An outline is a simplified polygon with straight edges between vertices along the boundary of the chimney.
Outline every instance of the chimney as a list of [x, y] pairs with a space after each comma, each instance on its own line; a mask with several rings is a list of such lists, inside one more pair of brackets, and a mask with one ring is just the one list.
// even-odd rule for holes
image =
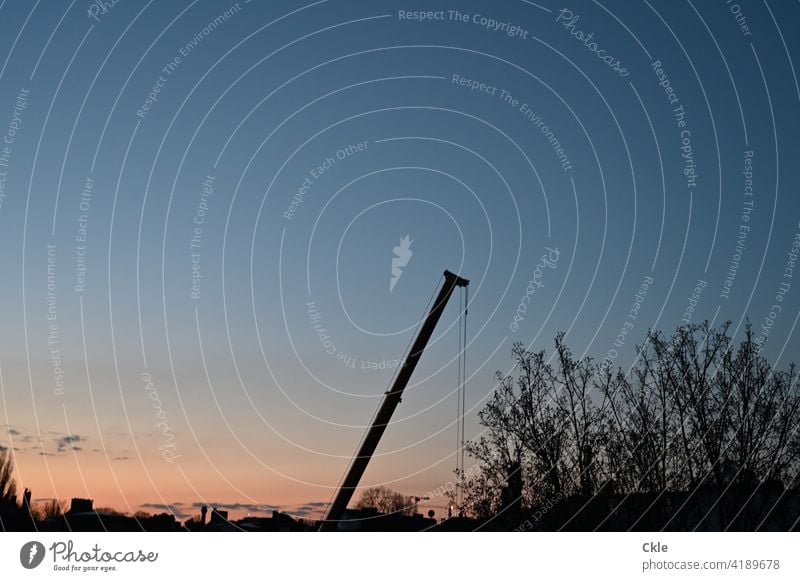
[[207, 511], [208, 509], [206, 505], [201, 506], [201, 523], [204, 527], [206, 523], [206, 519]]
[[93, 512], [93, 499], [87, 499], [77, 498], [73, 497], [71, 501], [71, 507], [69, 511], [71, 513], [76, 513]]

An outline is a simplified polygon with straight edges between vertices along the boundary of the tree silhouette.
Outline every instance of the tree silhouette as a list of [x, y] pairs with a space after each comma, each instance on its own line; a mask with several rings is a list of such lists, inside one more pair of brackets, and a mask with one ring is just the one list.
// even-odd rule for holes
[[17, 492], [16, 481], [14, 477], [14, 459], [11, 449], [0, 449], [0, 505], [7, 505], [11, 504], [16, 505], [17, 499]]
[[393, 490], [383, 486], [379, 486], [365, 489], [354, 507], [358, 509], [373, 508], [380, 512], [389, 514], [393, 513], [410, 515], [414, 510], [415, 505], [413, 499]]
[[[739, 519], [742, 508], [768, 484], [781, 490], [797, 488], [800, 463], [800, 396], [794, 364], [786, 370], [776, 370], [761, 353], [761, 346], [748, 324], [738, 345], [730, 335], [730, 322], [713, 328], [707, 323], [682, 326], [669, 336], [653, 331], [648, 334], [629, 373], [572, 355], [561, 333], [556, 337], [554, 354], [549, 360], [545, 351], [531, 352], [518, 343], [511, 348], [515, 365], [512, 374], [496, 374], [497, 384], [484, 408], [478, 413], [483, 435], [467, 444], [467, 451], [478, 463], [462, 479], [465, 511], [481, 519], [505, 512], [513, 501], [528, 510], [552, 504], [554, 499], [581, 499], [578, 510], [599, 495], [650, 495], [645, 513], [669, 492], [682, 494], [683, 504], [700, 501], [700, 491], [714, 491], [708, 502], [719, 511], [729, 510], [731, 519]], [[743, 496], [739, 505], [728, 498], [739, 490]]]
[[62, 518], [66, 511], [66, 505], [65, 501], [54, 498], [52, 498], [36, 506], [40, 518], [44, 520], [49, 519], [55, 519]]

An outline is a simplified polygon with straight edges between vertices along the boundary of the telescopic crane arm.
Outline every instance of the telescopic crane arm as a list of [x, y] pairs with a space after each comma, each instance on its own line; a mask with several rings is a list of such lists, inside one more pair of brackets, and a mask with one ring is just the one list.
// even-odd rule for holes
[[360, 448], [352, 461], [348, 471], [325, 518], [320, 527], [320, 531], [335, 531], [364, 473], [395, 410], [419, 360], [443, 312], [445, 307], [456, 287], [467, 287], [469, 281], [447, 270], [444, 272], [445, 282], [424, 321], [404, 363], [400, 368], [390, 389], [386, 392], [373, 422], [365, 436]]

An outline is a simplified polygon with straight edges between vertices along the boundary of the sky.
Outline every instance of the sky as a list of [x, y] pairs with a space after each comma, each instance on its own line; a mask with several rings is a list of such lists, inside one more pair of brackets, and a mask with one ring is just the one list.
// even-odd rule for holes
[[453, 484], [457, 453], [458, 350], [463, 300], [468, 300], [466, 366], [466, 439], [480, 435], [477, 413], [494, 387], [494, 371], [510, 372], [512, 343], [549, 350], [561, 330], [575, 353], [628, 369], [649, 328], [670, 332], [686, 321], [731, 322], [739, 335], [748, 319], [763, 341], [763, 353], [782, 368], [796, 357], [800, 284], [792, 284], [800, 224], [797, 165], [800, 93], [794, 65], [799, 57], [800, 4], [783, 2], [611, 1], [556, 4], [548, 0], [405, 2], [370, 1], [174, 2], [32, 2], [0, 1], [0, 301], [0, 445], [14, 450], [19, 482], [39, 498], [87, 497], [124, 511], [169, 509], [182, 518], [211, 503], [239, 515], [285, 510], [299, 516], [321, 516], [447, 268], [471, 280], [467, 297], [455, 294], [361, 483], [365, 486], [385, 485], [412, 496], [435, 496], [421, 505], [442, 515], [444, 499], [431, 493]]

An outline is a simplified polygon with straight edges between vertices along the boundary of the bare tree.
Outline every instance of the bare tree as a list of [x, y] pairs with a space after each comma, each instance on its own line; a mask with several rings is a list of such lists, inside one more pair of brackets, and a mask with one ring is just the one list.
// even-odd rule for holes
[[709, 480], [718, 485], [725, 481], [724, 473], [726, 437], [730, 430], [731, 382], [722, 380], [720, 372], [724, 370], [726, 358], [730, 357], [732, 338], [727, 334], [731, 323], [726, 323], [715, 329], [706, 322], [700, 325], [694, 324], [681, 327], [668, 339], [657, 333], [653, 333], [649, 336], [659, 373], [663, 373], [677, 414], [683, 451], [683, 459], [688, 476], [689, 486]]
[[564, 334], [560, 332], [555, 341], [557, 364], [555, 371], [551, 371], [550, 379], [555, 395], [556, 404], [567, 420], [569, 458], [573, 474], [573, 481], [577, 483], [577, 491], [585, 495], [594, 495], [602, 466], [602, 454], [606, 437], [605, 428], [605, 415], [609, 404], [608, 397], [598, 380], [599, 367], [594, 364], [591, 358], [576, 359], [564, 342]]
[[385, 513], [409, 514], [413, 513], [415, 504], [412, 498], [405, 496], [398, 492], [383, 486], [379, 486], [365, 489], [354, 507], [359, 509], [368, 508], [373, 508], [380, 512]]
[[460, 480], [464, 498], [461, 502], [456, 496], [455, 491], [448, 491], [447, 496], [451, 511], [455, 515], [469, 515], [481, 519], [486, 519], [497, 513], [501, 504], [501, 496], [505, 482], [504, 480], [497, 481], [494, 475], [487, 473], [484, 466], [478, 465], [477, 469], [472, 470], [468, 479], [457, 473]]
[[107, 516], [114, 516], [116, 517], [127, 516], [127, 514], [112, 507], [100, 507], [95, 509], [95, 512], [100, 515]]
[[797, 376], [794, 364], [786, 371], [773, 370], [771, 365], [760, 353], [760, 346], [754, 339], [749, 324], [745, 332], [745, 337], [735, 354], [725, 358], [721, 378], [731, 386], [724, 391], [731, 393], [731, 432], [728, 436], [730, 462], [740, 474], [751, 478], [780, 480], [792, 477], [788, 473], [792, 464], [791, 453], [791, 443], [800, 419], [800, 399], [795, 385]]
[[14, 458], [11, 450], [7, 448], [0, 448], [0, 505], [12, 504], [16, 505], [17, 501], [17, 487], [14, 475]]
[[682, 326], [669, 336], [653, 330], [648, 334], [629, 373], [595, 364], [590, 358], [577, 359], [565, 344], [563, 333], [556, 336], [552, 365], [543, 351], [531, 352], [518, 343], [513, 346], [514, 372], [507, 374], [496, 373], [496, 386], [478, 417], [483, 430], [481, 436], [467, 444], [467, 451], [478, 463], [464, 483], [466, 509], [476, 517], [491, 517], [508, 503], [510, 490], [521, 489], [520, 500], [528, 509], [555, 497], [590, 496], [600, 492], [660, 494], [667, 491], [695, 491], [700, 484], [724, 491], [737, 484], [777, 481], [792, 488], [800, 484], [800, 393], [795, 365], [784, 371], [776, 370], [763, 355], [749, 325], [737, 346], [730, 335], [730, 322], [714, 328], [707, 323]]
[[642, 346], [637, 349], [637, 359], [630, 378], [619, 369], [615, 372], [605, 368], [602, 375], [602, 388], [608, 399], [611, 415], [608, 430], [611, 441], [607, 453], [613, 457], [613, 472], [620, 490], [643, 492], [657, 492], [683, 481], [684, 468], [678, 466], [678, 456], [674, 451], [680, 443], [679, 416], [671, 391], [668, 369], [660, 358], [660, 335], [651, 332]]
[[63, 517], [66, 511], [66, 502], [55, 498], [47, 499], [47, 500], [34, 503], [31, 508], [31, 512], [34, 518], [38, 520], [58, 519]]
[[522, 502], [528, 505], [561, 492], [565, 468], [563, 464], [563, 438], [564, 414], [555, 404], [549, 380], [551, 371], [545, 360], [544, 352], [530, 352], [518, 343], [511, 348], [516, 374], [495, 373], [496, 385], [486, 405], [478, 413], [479, 421], [484, 430], [480, 437], [466, 444], [467, 453], [479, 462], [480, 469], [467, 480], [461, 479], [464, 495], [464, 510], [472, 515], [487, 516], [498, 511], [502, 505], [515, 505], [517, 510]]
[[[505, 382], [502, 386], [508, 406], [513, 412], [508, 419], [508, 430], [514, 434], [520, 445], [530, 455], [530, 464], [540, 476], [536, 482], [530, 482], [529, 488], [534, 488], [541, 493], [537, 495], [546, 498], [562, 494], [564, 487], [565, 473], [567, 468], [564, 464], [565, 442], [564, 431], [567, 421], [567, 415], [564, 409], [556, 404], [556, 397], [551, 380], [553, 373], [552, 367], [546, 362], [545, 351], [531, 352], [525, 349], [518, 343], [512, 349], [518, 373], [516, 381], [517, 390], [515, 394], [509, 378], [502, 378]], [[534, 502], [541, 499], [533, 497]], [[509, 456], [509, 463], [514, 460]]]

